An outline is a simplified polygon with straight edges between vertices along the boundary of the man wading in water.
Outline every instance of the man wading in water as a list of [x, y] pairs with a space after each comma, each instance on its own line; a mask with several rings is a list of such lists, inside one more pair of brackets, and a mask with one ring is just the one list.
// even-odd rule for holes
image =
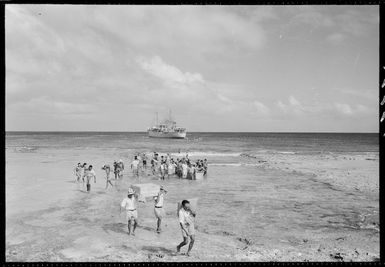
[[126, 211], [126, 218], [128, 222], [128, 235], [130, 235], [131, 233], [131, 227], [132, 219], [134, 222], [133, 229], [132, 231], [132, 235], [135, 235], [135, 228], [136, 230], [138, 216], [136, 206], [136, 202], [135, 195], [134, 197], [135, 191], [131, 188], [129, 188], [127, 197], [123, 199], [122, 204], [121, 202], [120, 213], [123, 207]]
[[80, 181], [82, 174], [82, 167], [81, 163], [78, 163], [74, 170], [74, 174], [76, 175], [76, 179], [75, 182], [80, 182]]
[[121, 179], [123, 177], [124, 165], [122, 160], [121, 158], [118, 162], [118, 178]]
[[133, 172], [133, 176], [135, 177], [139, 177], [139, 165], [140, 161], [138, 160], [137, 156], [134, 156], [134, 159], [131, 164], [131, 168]]
[[102, 167], [102, 171], [103, 169], [106, 173], [106, 188], [104, 189], [107, 189], [109, 184], [113, 187], [113, 185], [110, 179], [110, 175], [111, 169], [109, 165], [107, 164], [106, 164]]
[[85, 183], [84, 177], [86, 176], [86, 172], [88, 171], [87, 163], [83, 163], [82, 167], [83, 173], [82, 171], [82, 176], [83, 188], [84, 186], [84, 181]]
[[194, 217], [196, 216], [195, 212], [191, 211], [190, 203], [187, 199], [182, 201], [182, 206], [179, 211], [178, 216], [179, 214], [179, 220], [182, 232], [183, 240], [177, 247], [177, 253], [179, 253], [181, 248], [187, 244], [188, 244], [189, 239], [190, 237], [190, 241], [187, 253], [185, 254], [190, 257], [190, 252], [194, 244], [195, 238]]
[[155, 198], [154, 196], [155, 203], [154, 212], [157, 219], [157, 228], [156, 232], [159, 233], [161, 232], [161, 223], [162, 219], [165, 215], [165, 212], [163, 208], [164, 202], [164, 195], [168, 192], [162, 187], [164, 186], [160, 186], [160, 190], [157, 196]]
[[91, 164], [88, 168], [88, 170], [85, 175], [86, 176], [87, 184], [86, 183], [87, 188], [87, 192], [89, 192], [91, 188], [90, 180], [91, 180], [93, 176], [94, 180], [94, 183], [96, 183], [96, 174], [94, 170], [93, 169], [92, 165]]

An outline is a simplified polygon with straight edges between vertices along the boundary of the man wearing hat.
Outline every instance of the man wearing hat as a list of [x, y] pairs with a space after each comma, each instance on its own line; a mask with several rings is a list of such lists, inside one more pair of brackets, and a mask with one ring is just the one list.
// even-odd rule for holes
[[131, 232], [131, 227], [132, 219], [134, 222], [132, 233], [132, 235], [135, 235], [135, 231], [137, 224], [137, 220], [138, 216], [136, 206], [135, 191], [130, 187], [128, 191], [127, 197], [123, 199], [122, 204], [121, 202], [121, 207], [120, 212], [123, 207], [126, 211], [126, 216], [128, 223], [128, 233], [130, 236]]
[[164, 186], [160, 186], [160, 190], [157, 196], [155, 198], [154, 196], [155, 203], [154, 212], [157, 219], [157, 233], [160, 233], [161, 231], [161, 222], [163, 217], [165, 217], [165, 212], [163, 208], [164, 202], [164, 195], [168, 192], [162, 187]]

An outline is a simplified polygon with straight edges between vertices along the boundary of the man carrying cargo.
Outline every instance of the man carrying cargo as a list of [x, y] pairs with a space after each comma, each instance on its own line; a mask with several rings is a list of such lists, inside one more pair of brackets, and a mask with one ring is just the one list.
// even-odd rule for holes
[[[121, 204], [120, 209], [120, 213], [122, 209], [122, 208], [126, 210], [126, 218], [128, 222], [128, 235], [132, 234], [134, 237], [135, 233], [134, 234], [135, 230], [136, 229], [138, 216], [136, 206], [137, 206], [135, 196], [134, 197], [135, 191], [131, 188], [129, 188], [128, 193], [126, 198], [124, 198]], [[133, 228], [131, 233], [132, 220], [134, 223]]]
[[164, 203], [164, 195], [168, 192], [162, 187], [164, 186], [160, 186], [160, 190], [157, 196], [155, 198], [154, 196], [155, 203], [154, 212], [157, 219], [157, 227], [156, 232], [159, 233], [161, 232], [161, 222], [163, 217], [165, 217], [165, 212], [163, 207]]
[[[196, 213], [191, 210], [190, 203], [188, 200], [183, 200], [181, 204], [181, 208], [180, 208], [178, 213], [179, 221], [181, 228], [182, 232], [183, 240], [177, 247], [177, 253], [179, 253], [181, 248], [182, 247], [189, 243], [188, 251], [187, 251], [186, 255], [190, 257], [190, 252], [194, 244], [195, 238], [195, 234], [194, 219], [196, 215]], [[189, 237], [190, 239], [190, 244], [189, 241]]]
[[106, 188], [107, 190], [109, 183], [113, 188], [113, 185], [110, 179], [110, 174], [111, 170], [110, 165], [106, 164], [104, 166], [103, 164], [102, 171], [103, 169], [106, 173]]

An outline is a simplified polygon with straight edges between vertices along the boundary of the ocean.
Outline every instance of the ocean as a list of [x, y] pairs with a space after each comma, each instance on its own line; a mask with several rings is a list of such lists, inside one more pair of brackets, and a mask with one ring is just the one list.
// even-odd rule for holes
[[6, 149], [22, 152], [34, 152], [38, 150], [73, 149], [100, 149], [100, 151], [111, 151], [119, 153], [135, 152], [148, 152], [155, 151], [167, 153], [187, 152], [191, 155], [203, 157], [209, 157], [236, 156], [259, 153], [294, 153], [298, 154], [337, 153], [350, 152], [354, 153], [371, 152], [379, 152], [379, 143], [378, 134], [374, 133], [189, 133], [186, 139], [158, 139], [148, 138], [146, 132], [132, 132], [126, 133], [120, 132], [6, 132]]
[[[173, 203], [190, 198], [198, 198], [197, 229], [203, 233], [226, 236], [232, 236], [253, 244], [262, 244], [288, 241], [294, 245], [302, 240], [310, 232], [325, 233], [347, 229], [358, 231], [365, 229], [362, 218], [378, 214], [378, 195], [369, 195], [335, 187], [331, 184], [318, 180], [316, 176], [285, 168], [287, 161], [297, 161], [306, 165], [306, 161], [324, 157], [353, 156], [362, 156], [368, 160], [378, 157], [379, 147], [379, 134], [331, 133], [188, 133], [186, 140], [168, 139], [154, 139], [147, 137], [146, 133], [68, 132], [6, 132], [6, 204], [7, 216], [44, 209], [51, 206], [64, 205], [69, 197], [76, 198], [78, 186], [74, 184], [73, 168], [79, 161], [94, 165], [98, 176], [98, 181], [94, 190], [104, 190], [105, 182], [101, 166], [106, 163], [112, 165], [114, 160], [123, 159], [128, 169], [135, 153], [170, 153], [174, 159], [188, 154], [191, 159], [207, 159], [209, 163], [208, 176], [203, 181], [180, 180], [176, 178], [170, 178], [162, 182], [151, 176], [146, 175], [143, 179], [147, 182], [163, 184], [169, 192], [165, 202]], [[265, 168], [266, 164], [283, 166], [279, 168]], [[133, 179], [129, 171], [123, 179]]]

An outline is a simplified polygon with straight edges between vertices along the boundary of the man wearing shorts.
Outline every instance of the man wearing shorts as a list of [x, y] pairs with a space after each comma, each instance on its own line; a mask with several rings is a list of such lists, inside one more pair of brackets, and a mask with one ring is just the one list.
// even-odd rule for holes
[[[136, 206], [136, 202], [135, 195], [134, 197], [135, 191], [131, 188], [129, 188], [127, 197], [123, 199], [122, 203], [121, 204], [121, 210], [122, 208], [126, 210], [126, 218], [128, 222], [128, 235], [133, 234], [131, 235], [135, 235], [135, 228], [136, 230], [138, 216]], [[131, 232], [131, 228], [132, 220], [134, 223], [132, 233]]]
[[139, 177], [139, 165], [140, 161], [138, 160], [137, 156], [135, 156], [133, 162], [131, 164], [131, 168], [133, 172], [134, 177]]
[[82, 176], [82, 167], [81, 163], [78, 163], [74, 170], [74, 172], [76, 176], [76, 178], [75, 182], [79, 182]]
[[157, 228], [156, 232], [159, 233], [161, 232], [161, 224], [162, 218], [166, 217], [165, 216], [165, 212], [163, 207], [164, 203], [164, 195], [168, 192], [162, 187], [164, 186], [160, 186], [160, 190], [157, 196], [153, 198], [155, 199], [155, 205], [154, 210], [155, 216], [157, 219]]
[[93, 177], [94, 179], [94, 183], [96, 183], [96, 174], [92, 166], [93, 165], [89, 165], [88, 170], [85, 175], [86, 177], [86, 181], [87, 191], [88, 193], [91, 189], [91, 186], [90, 181]]
[[[189, 243], [188, 251], [187, 251], [186, 255], [190, 257], [190, 252], [194, 244], [195, 240], [195, 234], [194, 219], [196, 215], [191, 209], [190, 204], [188, 200], [183, 200], [182, 202], [182, 206], [178, 213], [179, 217], [179, 221], [181, 228], [182, 232], [183, 240], [177, 247], [177, 253], [179, 253], [181, 248], [182, 247]], [[189, 241], [189, 237], [190, 239], [190, 244]]]

